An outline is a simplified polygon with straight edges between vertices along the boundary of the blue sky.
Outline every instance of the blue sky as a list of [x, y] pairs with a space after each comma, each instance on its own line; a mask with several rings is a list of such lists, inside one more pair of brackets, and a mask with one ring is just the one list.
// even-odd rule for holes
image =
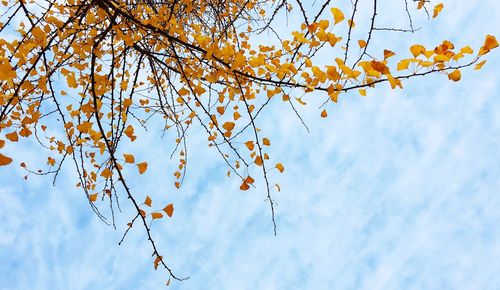
[[[176, 209], [173, 218], [153, 225], [154, 235], [167, 261], [179, 276], [190, 276], [189, 280], [171, 285], [171, 289], [336, 289], [405, 290], [500, 289], [500, 147], [499, 52], [493, 51], [482, 71], [464, 70], [462, 82], [452, 83], [443, 74], [405, 82], [405, 89], [396, 91], [383, 87], [368, 92], [368, 96], [344, 95], [338, 105], [328, 107], [329, 119], [319, 118], [319, 111], [312, 105], [300, 111], [312, 131], [308, 134], [290, 110], [277, 100], [259, 121], [263, 130], [269, 132], [273, 145], [271, 155], [285, 163], [285, 173], [272, 175], [272, 180], [281, 184], [281, 192], [276, 192], [278, 236], [273, 235], [269, 208], [262, 185], [256, 189], [241, 193], [237, 179], [225, 178], [225, 169], [214, 151], [207, 148], [205, 135], [193, 134], [190, 139], [191, 153], [188, 180], [182, 190], [174, 190], [170, 180], [169, 150], [163, 150], [163, 140], [150, 133], [136, 149], [146, 158], [150, 158], [150, 168], [145, 176], [133, 181], [132, 187], [154, 197], [159, 202], [174, 202]], [[74, 187], [74, 174], [69, 163], [56, 186], [47, 178], [30, 177], [28, 182], [23, 181], [24, 171], [0, 166], [0, 289], [160, 289], [167, 278], [164, 272], [153, 270], [150, 248], [139, 229], [133, 230], [122, 246], [117, 246], [129, 217], [125, 214], [119, 215], [119, 229], [115, 230], [103, 224], [91, 211], [83, 194]], [[459, 46], [468, 44], [477, 49], [487, 33], [500, 36], [500, 4], [495, 0], [481, 1], [444, 1], [445, 7], [439, 20], [421, 22], [422, 29], [414, 35], [380, 35], [374, 45], [402, 52], [415, 42], [433, 45], [446, 38]], [[28, 142], [6, 148], [20, 160], [41, 161], [36, 147]], [[385, 21], [399, 21], [399, 15]]]

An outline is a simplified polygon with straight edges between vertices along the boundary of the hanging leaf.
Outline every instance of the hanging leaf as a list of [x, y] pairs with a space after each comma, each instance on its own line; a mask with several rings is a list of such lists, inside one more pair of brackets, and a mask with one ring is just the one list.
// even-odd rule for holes
[[148, 196], [147, 196], [144, 202], [145, 205], [149, 207], [153, 206], [152, 205], [152, 199]]
[[124, 158], [126, 163], [133, 163], [135, 162], [135, 158], [134, 155], [130, 154], [123, 154]]
[[163, 214], [159, 212], [153, 212], [151, 215], [153, 219], [161, 219], [163, 216]]
[[0, 166], [4, 166], [10, 164], [13, 160], [11, 158], [0, 153]]
[[137, 165], [139, 173], [142, 174], [146, 171], [148, 166], [147, 162], [140, 162], [142, 163], [138, 163]]
[[168, 204], [168, 205], [164, 207], [163, 211], [170, 217], [172, 217], [173, 216], [174, 208], [173, 204]]

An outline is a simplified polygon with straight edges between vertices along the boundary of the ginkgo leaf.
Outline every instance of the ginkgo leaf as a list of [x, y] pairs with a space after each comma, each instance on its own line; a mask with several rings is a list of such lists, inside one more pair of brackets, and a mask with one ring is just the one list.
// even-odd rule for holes
[[399, 71], [408, 69], [409, 65], [409, 60], [401, 60], [397, 65], [397, 70]]
[[4, 166], [10, 164], [13, 160], [11, 158], [0, 153], [0, 166]]
[[262, 142], [263, 140], [263, 145], [268, 146], [272, 145], [271, 144], [269, 139], [267, 138], [263, 138]]
[[163, 214], [159, 212], [155, 212], [151, 213], [152, 218], [155, 219], [161, 219], [163, 216]]
[[251, 151], [254, 149], [254, 141], [249, 141], [245, 142], [246, 147]]
[[132, 105], [133, 101], [131, 100], [133, 99], [127, 98], [123, 100], [122, 105], [126, 108]]
[[76, 81], [75, 76], [73, 73], [67, 75], [67, 83], [70, 88], [76, 88], [78, 85]]
[[5, 137], [12, 142], [17, 142], [18, 140], [18, 135], [16, 131], [13, 131], [13, 132], [6, 134]]
[[233, 122], [225, 122], [222, 127], [227, 131], [231, 131], [235, 126], [235, 123]]
[[240, 186], [240, 190], [245, 191], [249, 189], [251, 187], [245, 182], [243, 182]]
[[123, 154], [124, 158], [126, 163], [133, 163], [135, 162], [135, 158], [134, 155], [130, 154]]
[[460, 51], [461, 53], [466, 54], [471, 54], [473, 53], [473, 49], [469, 46], [467, 46], [463, 47]]
[[159, 264], [162, 260], [162, 256], [157, 256], [154, 262], [154, 267], [155, 271], [157, 269]]
[[6, 63], [0, 63], [0, 81], [10, 81], [17, 76], [16, 72], [12, 67], [9, 62], [4, 62]]
[[367, 44], [365, 40], [358, 40], [358, 44], [360, 48], [362, 48], [366, 47]]
[[342, 22], [345, 18], [344, 13], [339, 9], [334, 7], [330, 9], [330, 10], [334, 18], [334, 23], [336, 24]]
[[277, 163], [275, 166], [281, 173], [284, 172], [284, 167], [281, 163]]
[[413, 55], [415, 57], [419, 56], [419, 55], [424, 53], [426, 50], [424, 46], [422, 45], [413, 45], [410, 47], [410, 51]]
[[486, 60], [484, 60], [476, 64], [474, 68], [475, 70], [479, 70], [483, 67], [486, 62]]
[[324, 109], [321, 113], [321, 117], [324, 118], [326, 118], [328, 115], [326, 110]]
[[245, 180], [245, 182], [249, 184], [253, 184], [255, 181], [255, 179], [250, 176], [248, 176]]
[[50, 166], [54, 166], [56, 161], [54, 158], [50, 157], [48, 157], [47, 165], [48, 163]]
[[134, 134], [134, 130], [135, 131], [133, 126], [132, 125], [128, 125], [125, 129], [124, 132], [127, 136], [128, 137], [129, 137], [132, 142], [137, 138]]
[[461, 74], [460, 70], [457, 69], [455, 70], [449, 74], [448, 73], [448, 78], [453, 81], [456, 82], [458, 82], [461, 78]]
[[174, 207], [173, 204], [169, 204], [163, 208], [163, 211], [170, 217], [172, 217], [174, 211]]
[[485, 41], [478, 54], [479, 56], [483, 55], [487, 53], [492, 49], [496, 48], [499, 45], [495, 37], [491, 35], [487, 35]]
[[436, 5], [435, 6], [433, 10], [433, 18], [436, 18], [442, 10], [444, 6], [443, 3], [440, 3]]
[[137, 165], [139, 173], [142, 174], [146, 171], [148, 166], [147, 162], [140, 162], [142, 163], [138, 163]]
[[92, 194], [89, 195], [89, 199], [91, 202], [95, 202], [97, 200], [98, 194], [96, 193]]
[[360, 89], [359, 92], [360, 95], [362, 96], [366, 96], [366, 89]]
[[392, 51], [386, 49], [385, 51], [384, 49], [384, 59], [386, 59], [390, 58], [390, 57], [395, 55], [396, 54]]
[[148, 196], [147, 196], [144, 202], [145, 205], [149, 207], [153, 206], [152, 205], [152, 199]]

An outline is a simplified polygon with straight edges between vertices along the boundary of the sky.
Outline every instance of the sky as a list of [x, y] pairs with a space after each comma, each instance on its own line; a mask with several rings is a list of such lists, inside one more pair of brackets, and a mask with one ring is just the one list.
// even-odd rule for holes
[[[294, 289], [447, 290], [500, 289], [500, 129], [500, 52], [494, 50], [481, 72], [466, 68], [459, 83], [448, 81], [446, 75], [434, 75], [404, 82], [405, 89], [393, 91], [385, 86], [369, 91], [365, 98], [355, 94], [343, 95], [338, 104], [328, 107], [329, 118], [323, 120], [313, 105], [299, 111], [311, 130], [307, 132], [289, 108], [279, 101], [274, 102], [259, 120], [261, 128], [269, 133], [272, 143], [271, 155], [282, 162], [286, 168], [283, 174], [272, 173], [271, 179], [281, 185], [281, 191], [272, 193], [277, 205], [277, 236], [273, 235], [269, 204], [262, 184], [246, 192], [240, 192], [238, 179], [225, 177], [226, 170], [214, 150], [207, 148], [205, 135], [193, 134], [190, 138], [190, 165], [186, 183], [180, 191], [172, 187], [168, 159], [170, 152], [158, 134], [148, 134], [137, 149], [144, 158], [151, 158], [150, 167], [145, 175], [133, 180], [131, 187], [155, 197], [155, 202], [174, 203], [176, 209], [172, 218], [153, 225], [153, 234], [167, 262], [180, 277], [190, 276], [186, 282], [172, 282], [170, 289]], [[23, 181], [24, 171], [15, 167], [0, 167], [0, 289], [161, 289], [168, 277], [164, 271], [154, 271], [150, 248], [140, 229], [133, 230], [122, 245], [117, 246], [129, 217], [126, 213], [118, 214], [118, 230], [105, 225], [92, 213], [82, 192], [75, 188], [74, 174], [68, 165], [54, 187], [49, 178], [30, 177], [28, 181]], [[459, 46], [468, 44], [477, 49], [487, 33], [500, 36], [500, 4], [495, 0], [479, 1], [444, 1], [445, 7], [439, 20], [419, 22], [421, 29], [415, 34], [379, 34], [373, 45], [404, 52], [414, 42], [436, 45], [445, 38]], [[40, 161], [39, 149], [28, 142], [6, 149], [18, 160]], [[389, 6], [382, 13], [391, 16], [380, 21], [398, 21], [400, 8]]]

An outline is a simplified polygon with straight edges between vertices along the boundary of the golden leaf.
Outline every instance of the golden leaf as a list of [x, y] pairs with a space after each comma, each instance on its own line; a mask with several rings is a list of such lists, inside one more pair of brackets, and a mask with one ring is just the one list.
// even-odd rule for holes
[[476, 64], [474, 68], [475, 70], [479, 70], [483, 67], [486, 62], [486, 60], [484, 60]]
[[246, 147], [251, 151], [254, 149], [254, 141], [249, 141], [245, 142]]
[[152, 199], [148, 196], [147, 196], [144, 202], [145, 205], [149, 207], [153, 206], [152, 205]]
[[170, 217], [172, 217], [174, 211], [174, 207], [173, 204], [169, 204], [163, 208], [163, 211]]
[[0, 166], [4, 166], [10, 164], [13, 160], [11, 158], [0, 153]]
[[334, 18], [334, 23], [336, 24], [342, 22], [345, 18], [345, 17], [343, 13], [340, 9], [334, 7], [330, 9], [330, 10]]
[[455, 70], [449, 74], [448, 73], [448, 78], [453, 81], [456, 82], [458, 82], [461, 78], [461, 74], [460, 70], [457, 69]]
[[433, 10], [433, 18], [436, 18], [442, 10], [444, 6], [443, 3], [440, 3], [436, 5], [435, 6]]
[[135, 158], [134, 155], [130, 154], [123, 154], [124, 158], [126, 163], [133, 163], [135, 162]]
[[159, 212], [153, 212], [151, 215], [153, 219], [161, 219], [163, 216], [163, 214]]
[[142, 162], [138, 164], [137, 165], [138, 169], [140, 174], [142, 174], [146, 171], [148, 166], [147, 162]]

